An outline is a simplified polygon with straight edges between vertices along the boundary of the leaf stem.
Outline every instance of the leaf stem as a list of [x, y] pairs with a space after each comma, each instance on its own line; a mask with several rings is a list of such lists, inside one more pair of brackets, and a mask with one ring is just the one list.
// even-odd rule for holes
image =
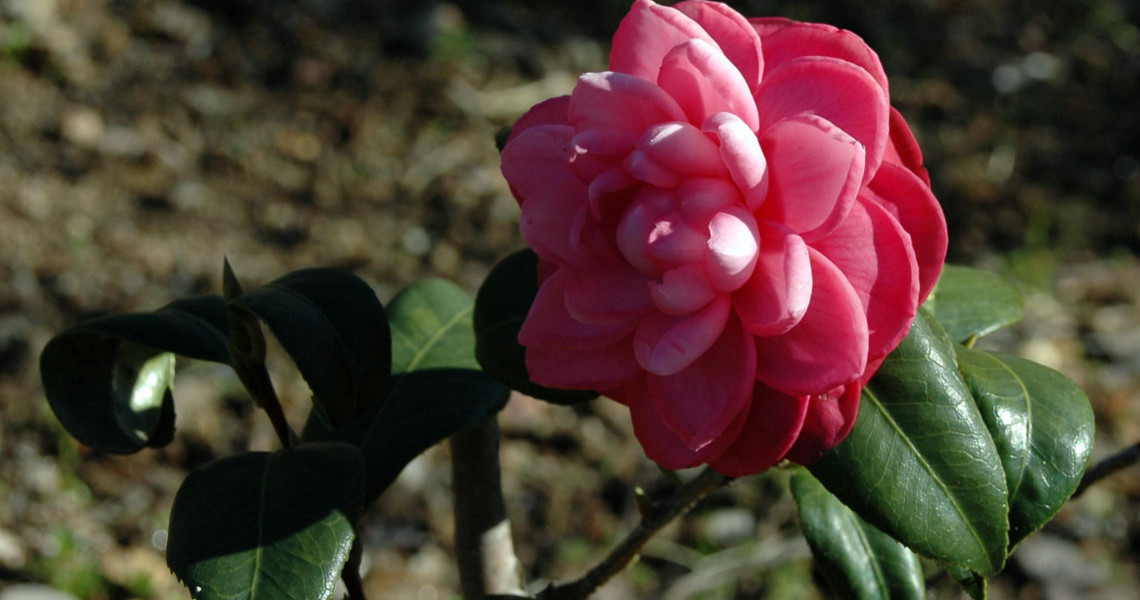
[[577, 580], [563, 584], [552, 584], [537, 596], [541, 600], [584, 600], [611, 578], [626, 568], [635, 560], [650, 538], [675, 518], [687, 512], [699, 501], [730, 482], [732, 478], [707, 468], [700, 475], [686, 483], [673, 495], [661, 502], [650, 506], [643, 512], [641, 522], [597, 565], [582, 577]]
[[455, 522], [455, 548], [463, 595], [467, 600], [478, 600], [497, 595], [524, 595], [525, 583], [520, 562], [515, 554], [501, 488], [501, 474], [499, 460], [499, 442], [500, 434], [496, 418], [492, 416], [473, 428], [453, 434], [450, 441]]
[[290, 448], [294, 446], [297, 440], [297, 436], [288, 423], [281, 404], [264, 363], [254, 365], [246, 365], [245, 371], [250, 380], [246, 383], [257, 404], [264, 410], [269, 418], [277, 436], [284, 448]]
[[1140, 442], [1124, 449], [1117, 453], [1102, 460], [1088, 469], [1085, 473], [1071, 498], [1075, 498], [1081, 495], [1090, 486], [1116, 472], [1140, 462]]

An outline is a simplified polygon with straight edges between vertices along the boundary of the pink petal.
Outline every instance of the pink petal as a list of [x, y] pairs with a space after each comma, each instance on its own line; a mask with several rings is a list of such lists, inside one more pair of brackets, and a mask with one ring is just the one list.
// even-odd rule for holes
[[757, 261], [759, 245], [757, 224], [753, 216], [741, 207], [732, 206], [714, 215], [708, 225], [708, 237], [705, 261], [710, 282], [715, 290], [722, 292], [731, 292], [745, 284], [751, 276]]
[[756, 360], [752, 336], [748, 335], [736, 320], [730, 319], [719, 338], [700, 358], [676, 374], [665, 376], [647, 375], [647, 393], [667, 426], [677, 434], [689, 449], [698, 450], [713, 443], [728, 430], [738, 415], [747, 410], [755, 382], [753, 378]]
[[569, 121], [577, 131], [596, 129], [620, 129], [633, 131], [639, 134], [649, 127], [658, 123], [687, 120], [684, 112], [671, 96], [655, 84], [624, 73], [610, 72], [582, 74], [571, 95], [568, 111]]
[[581, 181], [590, 182], [601, 173], [620, 167], [625, 157], [635, 144], [638, 134], [629, 130], [608, 128], [610, 129], [592, 129], [575, 133], [572, 142], [573, 153], [570, 159], [570, 168]]
[[689, 366], [706, 352], [721, 335], [729, 316], [731, 303], [726, 296], [716, 296], [705, 308], [694, 314], [676, 316], [654, 313], [642, 318], [634, 338], [634, 353], [640, 365], [653, 375], [672, 375]]
[[747, 330], [758, 336], [771, 336], [783, 334], [796, 325], [807, 311], [812, 294], [812, 272], [807, 244], [797, 234], [788, 228], [772, 222], [760, 221], [758, 227], [760, 238], [760, 249], [758, 263], [750, 280], [733, 294], [734, 309]]
[[852, 32], [824, 24], [814, 23], [792, 22], [762, 35], [765, 67], [768, 72], [788, 61], [803, 57], [828, 57], [842, 60], [860, 67], [869, 73], [886, 94], [888, 90], [888, 81], [878, 56], [860, 37]]
[[[806, 113], [822, 117], [862, 144], [866, 151], [863, 185], [867, 183], [881, 161], [888, 139], [889, 106], [886, 93], [866, 70], [846, 61], [821, 57], [809, 57], [790, 60], [772, 69], [765, 75], [757, 94], [762, 133], [769, 127], [785, 118]], [[773, 157], [765, 146], [765, 153], [771, 162]]]
[[627, 207], [617, 227], [615, 237], [616, 244], [623, 257], [634, 267], [647, 276], [658, 277], [663, 269], [648, 255], [648, 241], [662, 216], [674, 210], [678, 202], [676, 194], [671, 190], [663, 190], [648, 186], [639, 190]]
[[891, 142], [886, 149], [884, 160], [902, 165], [914, 173], [930, 188], [931, 183], [928, 171], [923, 166], [923, 157], [919, 146], [912, 131], [902, 115], [898, 110], [892, 107], [891, 111], [889, 128]]
[[571, 141], [574, 131], [567, 125], [541, 125], [527, 129], [526, 132], [516, 137], [505, 146], [501, 155], [501, 170], [520, 204], [547, 187], [553, 182], [562, 180], [569, 172], [569, 161], [573, 151]]
[[576, 277], [569, 269], [562, 268], [556, 271], [542, 283], [521, 328], [518, 339], [520, 344], [527, 347], [540, 346], [555, 349], [581, 350], [614, 344], [634, 332], [635, 322], [602, 325], [583, 323], [570, 316], [565, 304], [566, 285]]
[[[718, 146], [697, 128], [687, 123], [673, 122], [651, 127], [639, 140], [635, 149], [627, 160], [633, 161], [635, 157], [675, 176], [723, 177], [727, 175], [727, 171], [722, 161]], [[648, 179], [642, 179], [659, 187], [674, 187], [678, 183], [668, 186], [660, 185]], [[631, 174], [641, 179], [634, 170], [630, 169]]]
[[711, 178], [687, 178], [676, 190], [676, 196], [679, 200], [681, 215], [690, 226], [696, 228], [705, 227], [714, 214], [732, 206], [741, 204], [741, 196], [739, 191], [732, 182], [723, 179]]
[[798, 24], [798, 22], [784, 17], [751, 17], [747, 20], [761, 38], [761, 42], [763, 45], [763, 40], [772, 34], [784, 28]]
[[703, 264], [691, 263], [663, 273], [660, 281], [650, 281], [649, 286], [650, 294], [656, 308], [666, 315], [686, 315], [702, 309], [719, 294], [711, 285]]
[[919, 269], [919, 303], [925, 301], [940, 275], [945, 258], [948, 244], [946, 222], [940, 205], [928, 186], [915, 174], [903, 167], [885, 162], [870, 185], [870, 190], [875, 193], [871, 196], [895, 216], [904, 229], [910, 234]]
[[756, 31], [742, 15], [725, 4], [698, 0], [686, 0], [672, 6], [697, 22], [714, 39], [726, 56], [740, 72], [752, 91], [758, 86], [763, 72], [763, 56], [761, 50], [760, 38]]
[[606, 395], [629, 407], [634, 433], [648, 457], [666, 469], [684, 469], [702, 464], [719, 455], [733, 442], [743, 426], [748, 412], [743, 409], [728, 427], [712, 442], [696, 450], [690, 449], [673, 430], [666, 425], [651, 399], [647, 396], [645, 378], [642, 377], [618, 388], [606, 391]]
[[657, 81], [658, 85], [672, 96], [684, 110], [690, 122], [700, 124], [713, 114], [727, 112], [737, 115], [753, 132], [759, 127], [759, 119], [751, 88], [739, 71], [716, 46], [699, 39], [692, 39], [676, 47], [665, 56]]
[[862, 385], [856, 382], [835, 389], [825, 395], [809, 397], [808, 409], [802, 428], [794, 446], [788, 452], [786, 458], [801, 465], [810, 465], [819, 460], [824, 452], [838, 445], [850, 432], [856, 421]]
[[569, 94], [548, 99], [533, 106], [515, 122], [507, 139], [508, 144], [525, 131], [533, 127], [541, 125], [569, 125], [568, 113], [570, 98]]
[[590, 258], [590, 253], [573, 239], [573, 224], [589, 210], [585, 201], [586, 187], [571, 176], [552, 180], [547, 187], [527, 198], [521, 207], [520, 230], [523, 237], [541, 258], [560, 265], [584, 265]]
[[570, 315], [579, 322], [602, 325], [623, 323], [643, 315], [652, 310], [646, 277], [628, 265], [599, 258], [577, 271], [575, 279], [566, 282], [565, 295], [566, 306]]
[[674, 211], [661, 216], [654, 222], [653, 227], [645, 241], [646, 255], [661, 269], [668, 269], [704, 259], [708, 250], [708, 233], [692, 228], [679, 212]]
[[633, 356], [631, 339], [627, 338], [606, 346], [579, 350], [540, 346], [529, 347], [526, 351], [526, 364], [531, 380], [545, 386], [566, 389], [590, 389], [595, 390], [619, 386], [641, 375], [643, 371]]
[[793, 445], [800, 434], [809, 405], [808, 396], [789, 396], [757, 382], [750, 400], [747, 419], [734, 443], [717, 458], [709, 462], [711, 467], [722, 474], [737, 477], [759, 473], [782, 459]]
[[809, 243], [826, 235], [845, 218], [859, 191], [864, 177], [864, 149], [856, 140], [820, 117], [806, 114], [788, 117], [765, 130], [761, 137], [760, 142], [769, 161], [769, 190], [765, 202], [758, 212], [758, 218], [783, 223], [800, 234]]
[[858, 295], [839, 269], [820, 253], [809, 246], [812, 269], [812, 296], [808, 309], [798, 324], [783, 335], [757, 338], [757, 379], [788, 395], [818, 394], [859, 378], [867, 364], [868, 348], [868, 326]]
[[871, 200], [861, 200], [855, 204], [847, 218], [829, 236], [814, 243], [813, 247], [828, 258], [843, 273], [858, 295], [866, 312], [869, 334], [869, 359], [873, 360], [892, 351], [908, 332], [918, 307], [919, 279], [918, 267], [910, 237], [887, 210]]
[[599, 174], [590, 181], [588, 187], [588, 199], [591, 215], [598, 221], [606, 221], [606, 216], [613, 213], [622, 214], [617, 204], [622, 204], [626, 197], [633, 194], [638, 183], [624, 168], [613, 168]]
[[703, 40], [716, 45], [702, 27], [690, 18], [674, 8], [659, 5], [647, 0], [636, 0], [630, 10], [620, 23], [613, 38], [609, 70], [634, 76], [649, 82], [655, 82], [665, 55], [676, 46], [694, 38]]
[[723, 112], [712, 116], [703, 125], [703, 130], [716, 136], [719, 141], [721, 157], [734, 182], [744, 194], [747, 207], [751, 211], [755, 211], [765, 199], [769, 188], [769, 179], [768, 164], [757, 137], [744, 121], [734, 114]]

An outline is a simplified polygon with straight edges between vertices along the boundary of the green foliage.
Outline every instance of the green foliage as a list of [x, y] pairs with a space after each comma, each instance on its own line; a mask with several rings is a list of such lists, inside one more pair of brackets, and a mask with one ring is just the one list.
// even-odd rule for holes
[[478, 292], [475, 304], [474, 324], [477, 341], [475, 354], [484, 371], [509, 387], [530, 396], [557, 404], [577, 404], [593, 400], [599, 395], [592, 391], [555, 389], [539, 385], [530, 380], [525, 361], [525, 348], [518, 343], [519, 332], [538, 291], [537, 271], [538, 267], [538, 256], [529, 248], [509, 256], [498, 263], [492, 270]]
[[355, 536], [353, 527], [361, 506], [363, 487], [363, 459], [357, 447], [342, 443], [306, 444], [272, 453], [252, 452], [221, 459], [189, 475], [179, 490], [172, 508], [167, 559], [172, 571], [189, 589], [194, 598], [204, 600], [299, 598], [328, 599], [347, 559]]
[[816, 559], [816, 564], [832, 589], [841, 597], [863, 600], [913, 599], [918, 600], [925, 598], [925, 588], [920, 564], [916, 555], [895, 540], [866, 523], [831, 494], [805, 470], [799, 468], [791, 479], [791, 487], [798, 507], [802, 529]]
[[995, 274], [977, 269], [952, 265], [945, 265], [941, 276], [925, 305], [948, 333], [952, 341], [965, 344], [970, 338], [982, 336], [1020, 321], [1024, 316], [1024, 301], [1022, 295], [1013, 284]]
[[387, 310], [391, 329], [393, 354], [391, 370], [393, 374], [436, 368], [479, 369], [474, 356], [475, 336], [472, 326], [473, 305], [470, 296], [455, 284], [443, 279], [431, 278], [412, 284], [393, 299]]

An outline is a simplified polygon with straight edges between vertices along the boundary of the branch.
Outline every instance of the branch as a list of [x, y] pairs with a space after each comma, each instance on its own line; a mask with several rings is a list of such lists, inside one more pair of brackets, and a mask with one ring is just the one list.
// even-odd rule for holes
[[1071, 498], [1075, 498], [1081, 495], [1091, 485], [1118, 471], [1140, 462], [1140, 443], [1137, 443], [1099, 462], [1087, 470]]
[[643, 510], [641, 522], [605, 559], [578, 580], [563, 584], [552, 584], [537, 596], [541, 600], [584, 600], [611, 578], [629, 566], [637, 557], [650, 538], [675, 518], [689, 511], [697, 502], [728, 483], [733, 479], [707, 468], [700, 475], [688, 482], [675, 494], [660, 503]]
[[348, 559], [342, 571], [341, 578], [347, 591], [347, 598], [351, 600], [366, 600], [366, 597], [360, 573], [361, 562], [362, 558], [362, 546], [359, 537], [356, 537], [353, 542]]
[[463, 595], [467, 600], [479, 600], [494, 595], [523, 595], [525, 584], [520, 563], [515, 554], [502, 494], [499, 458], [499, 430], [494, 416], [479, 425], [453, 435], [450, 440], [455, 521], [455, 548]]

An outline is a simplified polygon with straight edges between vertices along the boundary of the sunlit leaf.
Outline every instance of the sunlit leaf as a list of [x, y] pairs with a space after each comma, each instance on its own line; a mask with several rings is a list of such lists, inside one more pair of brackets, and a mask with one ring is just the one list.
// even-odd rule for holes
[[359, 449], [349, 444], [334, 443], [308, 444], [272, 453], [252, 452], [218, 460], [189, 475], [178, 491], [171, 512], [167, 558], [168, 566], [198, 600], [328, 599], [345, 564], [355, 536], [353, 527], [362, 503], [363, 462]]
[[998, 275], [978, 269], [946, 264], [930, 297], [924, 305], [942, 325], [954, 342], [963, 343], [973, 337], [980, 337], [1021, 320], [1025, 313], [1023, 296], [1013, 284]]
[[98, 450], [115, 453], [131, 453], [146, 447], [163, 446], [171, 440], [174, 429], [174, 402], [172, 392], [175, 354], [228, 364], [226, 307], [224, 301], [218, 296], [204, 296], [176, 301], [154, 312], [114, 315], [91, 320], [69, 328], [51, 339], [41, 354], [40, 371], [46, 397], [52, 409], [66, 430], [82, 443]]
[[475, 339], [472, 324], [473, 302], [469, 294], [453, 283], [445, 279], [432, 278], [419, 281], [406, 288], [389, 303], [388, 317], [392, 333], [392, 374], [426, 369], [453, 368], [479, 369], [479, 365], [475, 359]]
[[802, 528], [816, 561], [817, 566], [836, 595], [841, 598], [856, 600], [920, 600], [925, 598], [925, 588], [921, 566], [916, 555], [893, 539], [862, 520], [830, 493], [807, 471], [800, 469], [792, 477], [791, 486], [798, 507]]

